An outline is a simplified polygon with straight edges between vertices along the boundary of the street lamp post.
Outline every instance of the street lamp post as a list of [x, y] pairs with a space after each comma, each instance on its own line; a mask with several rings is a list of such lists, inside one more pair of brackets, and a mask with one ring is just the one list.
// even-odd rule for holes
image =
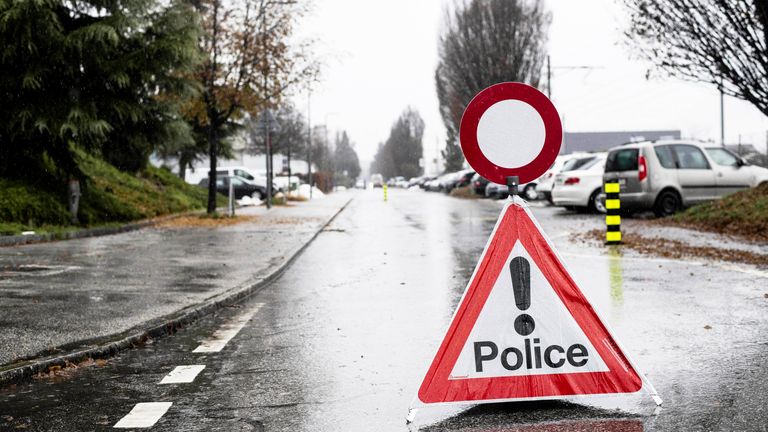
[[266, 153], [266, 161], [267, 179], [266, 183], [267, 201], [266, 205], [269, 210], [271, 208], [273, 191], [272, 188], [272, 157], [271, 132], [278, 132], [278, 125], [270, 109], [266, 108], [262, 113], [259, 120], [259, 128], [264, 128], [265, 133]]

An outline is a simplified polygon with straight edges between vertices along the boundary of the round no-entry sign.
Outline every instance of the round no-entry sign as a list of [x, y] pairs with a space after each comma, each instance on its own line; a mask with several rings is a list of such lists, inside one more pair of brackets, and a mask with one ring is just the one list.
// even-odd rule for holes
[[471, 167], [482, 176], [495, 183], [506, 184], [506, 177], [518, 175], [520, 184], [534, 180], [543, 174], [553, 163], [560, 150], [562, 139], [562, 127], [559, 115], [550, 100], [538, 90], [525, 84], [513, 82], [495, 84], [483, 90], [474, 97], [467, 107], [461, 119], [460, 132], [460, 139], [462, 150]]

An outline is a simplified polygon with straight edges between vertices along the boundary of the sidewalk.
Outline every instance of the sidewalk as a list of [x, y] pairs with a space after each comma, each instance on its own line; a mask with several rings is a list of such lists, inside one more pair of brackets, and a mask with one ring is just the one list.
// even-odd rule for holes
[[208, 312], [200, 307], [250, 292], [279, 273], [353, 197], [353, 191], [332, 194], [310, 202], [293, 202], [287, 207], [275, 207], [269, 211], [262, 207], [242, 208], [237, 214], [252, 217], [246, 222], [219, 228], [190, 228], [171, 223], [121, 234], [23, 246], [0, 248], [0, 375], [23, 366], [33, 365], [41, 360], [60, 358], [63, 354], [91, 350], [151, 329], [177, 325], [179, 319]]

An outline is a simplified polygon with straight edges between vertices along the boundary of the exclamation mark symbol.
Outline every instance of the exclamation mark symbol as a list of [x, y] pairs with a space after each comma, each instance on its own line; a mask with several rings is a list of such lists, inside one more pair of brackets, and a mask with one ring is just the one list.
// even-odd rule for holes
[[[510, 270], [516, 307], [521, 311], [525, 311], [529, 308], [531, 303], [530, 290], [530, 264], [526, 258], [522, 257], [514, 257], [511, 261], [509, 266]], [[523, 313], [514, 320], [514, 327], [518, 334], [522, 336], [527, 336], [531, 334], [535, 327], [535, 321], [530, 315]]]

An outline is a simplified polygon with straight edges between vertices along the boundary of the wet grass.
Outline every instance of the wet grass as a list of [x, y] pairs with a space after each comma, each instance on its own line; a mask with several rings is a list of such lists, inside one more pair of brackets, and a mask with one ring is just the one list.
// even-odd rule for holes
[[[0, 235], [16, 235], [26, 231], [34, 231], [39, 234], [60, 233], [86, 228], [110, 226], [132, 221], [205, 208], [207, 191], [197, 186], [188, 184], [169, 171], [151, 166], [136, 174], [123, 173], [99, 158], [80, 152], [77, 158], [78, 165], [87, 179], [81, 183], [81, 196], [79, 206], [79, 223], [75, 224], [71, 222], [67, 206], [67, 186], [65, 181], [51, 174], [32, 181], [0, 179]], [[221, 196], [217, 199], [219, 207], [226, 205], [226, 199]]]
[[679, 214], [659, 220], [655, 223], [666, 225], [671, 225], [736, 236], [753, 242], [768, 243], [768, 184], [763, 184], [757, 187], [735, 193], [713, 202], [696, 205]]

